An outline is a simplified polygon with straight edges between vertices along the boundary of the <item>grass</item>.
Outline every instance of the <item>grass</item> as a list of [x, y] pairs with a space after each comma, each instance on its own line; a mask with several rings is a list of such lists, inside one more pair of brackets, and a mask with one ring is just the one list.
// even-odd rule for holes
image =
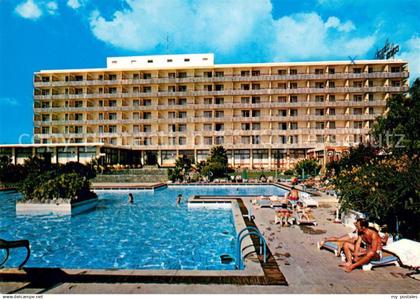
[[[252, 170], [248, 170], [247, 172], [248, 178], [253, 179], [259, 179], [263, 174], [267, 179], [270, 175], [271, 176], [274, 178], [276, 177], [276, 171], [272, 171]], [[278, 171], [277, 174], [277, 178], [288, 179], [292, 178], [294, 176], [289, 175], [285, 175]], [[235, 175], [235, 176], [239, 175], [239, 176], [243, 174], [243, 171], [237, 171], [228, 175]]]

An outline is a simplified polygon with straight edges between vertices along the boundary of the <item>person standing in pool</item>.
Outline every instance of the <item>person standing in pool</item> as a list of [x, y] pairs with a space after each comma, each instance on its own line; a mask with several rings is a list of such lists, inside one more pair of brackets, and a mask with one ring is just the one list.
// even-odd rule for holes
[[130, 204], [134, 204], [134, 198], [132, 193], [129, 193], [128, 198], [128, 203]]
[[176, 206], [179, 206], [183, 198], [182, 194], [178, 194], [176, 201]]

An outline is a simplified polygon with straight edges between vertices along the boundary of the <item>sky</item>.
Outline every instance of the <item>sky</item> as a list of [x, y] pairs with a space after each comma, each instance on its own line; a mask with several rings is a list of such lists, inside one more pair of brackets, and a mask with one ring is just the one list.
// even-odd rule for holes
[[375, 51], [383, 46], [387, 38], [393, 43], [401, 45], [398, 57], [409, 62], [410, 80], [420, 76], [420, 0], [311, 0], [88, 0], [0, 0], [0, 143], [31, 143], [33, 128], [33, 73], [40, 70], [53, 69], [97, 68], [106, 67], [106, 56], [125, 56], [194, 53], [215, 53], [215, 63], [302, 61], [327, 60], [348, 60], [350, 56], [359, 59], [370, 59], [374, 57]]

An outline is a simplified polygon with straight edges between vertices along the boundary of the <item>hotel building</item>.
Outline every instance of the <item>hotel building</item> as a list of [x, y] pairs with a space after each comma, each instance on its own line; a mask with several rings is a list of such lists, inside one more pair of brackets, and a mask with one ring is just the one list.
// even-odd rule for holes
[[89, 144], [103, 145], [93, 151], [97, 156], [102, 153], [105, 163], [145, 163], [146, 157], [155, 156], [161, 166], [171, 166], [178, 155], [186, 155], [197, 161], [204, 160], [213, 146], [222, 145], [228, 150], [229, 162], [233, 167], [275, 169], [286, 169], [298, 160], [310, 154], [322, 154], [332, 151], [332, 155], [369, 138], [368, 133], [376, 117], [384, 113], [387, 100], [394, 94], [408, 91], [408, 63], [400, 60], [379, 60], [222, 64], [215, 64], [213, 54], [187, 54], [181, 55], [139, 56], [133, 57], [108, 57], [107, 68], [66, 70], [42, 70], [34, 74], [34, 137], [39, 149], [45, 144], [45, 150], [52, 144], [67, 144], [79, 152], [80, 144], [86, 148]]

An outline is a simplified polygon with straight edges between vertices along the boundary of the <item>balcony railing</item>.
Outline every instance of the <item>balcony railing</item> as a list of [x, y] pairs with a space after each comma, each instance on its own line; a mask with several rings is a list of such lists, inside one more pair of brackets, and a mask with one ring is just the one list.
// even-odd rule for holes
[[279, 80], [287, 81], [296, 80], [325, 80], [348, 79], [375, 79], [398, 78], [409, 78], [409, 72], [404, 72], [398, 72], [394, 73], [390, 72], [357, 73], [313, 74], [280, 75], [239, 76], [209, 77], [166, 78], [134, 79], [102, 80], [65, 81], [58, 81], [42, 82], [34, 81], [34, 87], [73, 87], [96, 86], [124, 85], [137, 84], [165, 84], [198, 83], [232, 82], [272, 81]]

